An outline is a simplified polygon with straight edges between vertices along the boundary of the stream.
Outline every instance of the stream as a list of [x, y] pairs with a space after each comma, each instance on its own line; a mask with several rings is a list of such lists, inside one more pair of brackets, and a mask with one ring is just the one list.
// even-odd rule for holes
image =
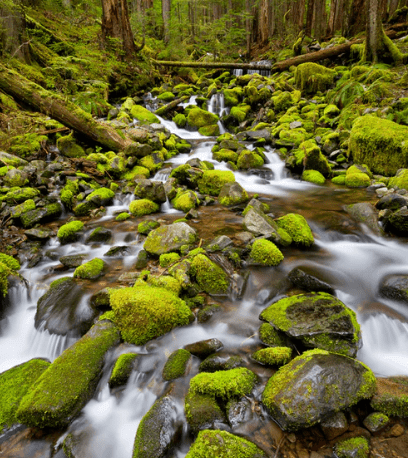
[[[221, 300], [222, 310], [208, 322], [175, 329], [166, 335], [143, 346], [121, 345], [107, 355], [104, 372], [95, 396], [85, 407], [80, 417], [70, 425], [69, 432], [81, 434], [81, 443], [84, 448], [84, 458], [130, 458], [138, 424], [157, 398], [167, 389], [167, 383], [162, 380], [162, 369], [170, 353], [190, 343], [205, 339], [217, 338], [224, 343], [224, 352], [242, 356], [262, 380], [267, 380], [273, 371], [250, 361], [250, 354], [259, 348], [258, 329], [260, 325], [259, 314], [262, 309], [283, 295], [282, 283], [293, 268], [303, 266], [318, 274], [334, 287], [337, 297], [355, 312], [361, 327], [363, 345], [356, 357], [369, 366], [377, 376], [407, 375], [408, 331], [406, 305], [380, 297], [379, 286], [384, 276], [392, 274], [407, 274], [407, 240], [376, 237], [367, 228], [356, 223], [341, 225], [345, 218], [344, 205], [364, 201], [376, 201], [376, 196], [364, 190], [343, 188], [330, 184], [318, 186], [292, 178], [277, 153], [271, 148], [265, 152], [267, 164], [255, 173], [235, 171], [236, 180], [250, 193], [257, 193], [276, 217], [293, 211], [302, 214], [311, 226], [315, 239], [315, 245], [307, 250], [290, 247], [282, 249], [285, 259], [278, 267], [262, 267], [248, 266], [249, 276], [244, 294], [240, 299], [233, 297]], [[11, 306], [0, 327], [0, 372], [35, 357], [54, 359], [77, 340], [78, 336], [58, 336], [34, 327], [36, 304], [51, 282], [68, 274], [57, 268], [60, 256], [86, 253], [89, 259], [100, 257], [109, 265], [109, 273], [84, 296], [80, 313], [87, 314], [87, 302], [92, 293], [115, 282], [122, 273], [131, 270], [143, 243], [136, 230], [140, 217], [117, 223], [114, 215], [128, 207], [133, 195], [120, 195], [101, 219], [89, 223], [84, 238], [76, 243], [62, 246], [56, 237], [47, 243], [43, 250], [53, 252], [55, 261], [49, 258], [31, 269], [24, 265], [20, 272], [30, 287], [17, 286], [10, 289]], [[216, 204], [198, 207], [199, 218], [189, 221], [201, 238], [208, 241], [219, 235], [230, 235], [241, 228], [241, 215]], [[216, 139], [178, 128], [172, 121], [161, 119], [161, 123], [171, 132], [191, 142], [193, 146], [191, 154], [180, 154], [167, 162], [168, 167], [158, 171], [153, 180], [166, 181], [171, 169], [193, 158], [212, 162], [219, 170], [228, 170], [225, 164], [213, 161], [211, 149]], [[138, 369], [134, 371], [125, 387], [111, 391], [108, 386], [109, 375], [117, 356], [128, 351], [142, 355]], [[174, 416], [181, 425], [180, 442], [174, 456], [183, 458], [192, 442], [184, 418], [182, 395]], [[109, 243], [85, 245], [86, 236], [98, 225], [113, 230], [113, 236]], [[166, 202], [157, 217], [167, 223], [184, 216]], [[119, 258], [103, 257], [111, 247], [125, 244], [131, 248], [127, 256]], [[190, 378], [198, 371], [193, 366], [188, 377], [175, 381], [177, 394], [187, 390]], [[264, 425], [241, 427], [234, 431], [246, 435], [251, 439], [254, 431]], [[332, 215], [337, 223], [330, 225], [324, 215]], [[213, 110], [226, 109], [218, 103]]]

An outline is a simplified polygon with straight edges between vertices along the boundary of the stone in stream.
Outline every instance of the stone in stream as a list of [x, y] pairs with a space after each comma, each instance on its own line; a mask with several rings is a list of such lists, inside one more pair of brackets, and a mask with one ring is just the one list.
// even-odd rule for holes
[[28, 391], [20, 403], [16, 415], [18, 421], [28, 426], [35, 426], [41, 428], [50, 427], [54, 428], [65, 427], [79, 414], [84, 406], [92, 397], [101, 376], [105, 355], [108, 350], [120, 342], [119, 330], [109, 321], [100, 321], [92, 327], [88, 333], [61, 354], [42, 374], [37, 380], [34, 387]]
[[215, 338], [211, 339], [200, 341], [190, 344], [184, 346], [184, 349], [188, 351], [192, 354], [201, 358], [206, 358], [210, 355], [214, 353], [223, 349], [224, 347], [223, 343], [219, 340]]
[[269, 323], [279, 330], [284, 332], [291, 338], [298, 340], [307, 347], [314, 347], [343, 354], [354, 358], [361, 344], [360, 333], [360, 327], [356, 320], [356, 315], [338, 299], [327, 293], [307, 293], [281, 299], [263, 310], [260, 315], [260, 319]]
[[338, 354], [316, 349], [308, 351], [295, 358], [288, 364], [280, 368], [268, 381], [262, 396], [262, 401], [272, 418], [286, 431], [295, 431], [315, 425], [329, 416], [349, 408], [363, 399], [369, 399], [374, 395], [376, 388], [376, 378], [369, 368], [357, 360]]
[[408, 276], [406, 275], [395, 274], [386, 276], [381, 282], [379, 289], [380, 296], [390, 299], [406, 303], [408, 302]]
[[326, 292], [330, 294], [335, 294], [335, 290], [326, 282], [321, 280], [314, 275], [308, 273], [308, 268], [304, 267], [299, 267], [294, 269], [289, 273], [288, 278], [295, 287], [303, 289], [309, 292]]
[[99, 243], [106, 242], [111, 239], [112, 235], [112, 231], [106, 228], [102, 227], [96, 227], [87, 238], [85, 242], [86, 243]]
[[185, 399], [185, 412], [186, 420], [191, 430], [195, 433], [201, 430], [212, 428], [227, 427], [227, 421], [226, 416], [214, 396], [208, 395], [207, 394], [193, 393], [189, 391]]
[[136, 187], [135, 185], [134, 195], [141, 199], [148, 199], [156, 203], [160, 204], [166, 202], [166, 198], [167, 199], [163, 183], [154, 181], [147, 179], [139, 179], [135, 181]]
[[178, 222], [166, 226], [162, 226], [150, 232], [144, 244], [144, 249], [150, 253], [159, 256], [159, 255], [173, 251], [179, 251], [183, 245], [192, 245], [196, 240], [197, 236], [196, 231], [184, 222]]
[[37, 227], [39, 228], [34, 228], [24, 231], [24, 233], [27, 237], [28, 239], [41, 242], [44, 243], [48, 240], [53, 236], [55, 235], [54, 231], [48, 228], [44, 227]]
[[249, 198], [248, 194], [244, 188], [237, 182], [227, 183], [223, 185], [219, 194], [218, 199], [220, 204], [224, 206], [228, 206], [237, 205], [241, 203], [247, 202]]
[[133, 353], [126, 353], [119, 356], [114, 366], [108, 383], [111, 389], [112, 388], [123, 385], [128, 381], [129, 377], [135, 366], [135, 361], [139, 354]]
[[274, 242], [283, 246], [288, 246], [292, 241], [291, 237], [285, 230], [281, 230], [275, 222], [270, 217], [259, 211], [254, 207], [246, 207], [243, 225], [246, 230], [257, 236], [262, 235], [270, 239]]
[[85, 334], [90, 328], [94, 320], [98, 314], [98, 311], [92, 308], [84, 297], [85, 292], [81, 284], [70, 277], [64, 277], [51, 283], [50, 288], [38, 301], [35, 319], [35, 325], [36, 329], [48, 330], [52, 334], [62, 335], [79, 336]]
[[345, 432], [348, 430], [349, 426], [348, 420], [343, 412], [338, 412], [333, 415], [325, 419], [320, 423], [321, 429], [328, 441], [330, 441], [337, 437], [341, 436]]
[[365, 202], [344, 206], [346, 211], [354, 220], [367, 226], [373, 231], [375, 235], [382, 236], [384, 235], [384, 231], [380, 226], [378, 222], [378, 213], [375, 208], [371, 203]]

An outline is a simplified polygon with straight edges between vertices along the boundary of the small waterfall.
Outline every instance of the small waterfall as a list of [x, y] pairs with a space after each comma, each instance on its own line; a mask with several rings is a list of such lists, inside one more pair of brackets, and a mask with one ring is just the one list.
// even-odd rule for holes
[[207, 103], [207, 111], [214, 114], [218, 115], [219, 117], [223, 116], [228, 113], [229, 109], [225, 107], [224, 100], [224, 94], [220, 92], [219, 93], [213, 94], [210, 99]]
[[234, 69], [233, 71], [233, 75], [237, 77], [240, 76], [244, 75], [243, 74], [243, 69]]
[[166, 168], [162, 169], [157, 172], [156, 173], [152, 179], [152, 181], [155, 181], [166, 182], [169, 177], [170, 174], [172, 170], [171, 166]]

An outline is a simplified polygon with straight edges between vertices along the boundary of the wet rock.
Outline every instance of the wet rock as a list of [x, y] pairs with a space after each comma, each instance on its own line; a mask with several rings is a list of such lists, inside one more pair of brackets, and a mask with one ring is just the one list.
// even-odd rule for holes
[[219, 194], [218, 199], [221, 205], [226, 206], [238, 205], [238, 204], [246, 202], [249, 198], [247, 193], [245, 189], [237, 182], [229, 183], [224, 184]]
[[111, 257], [121, 257], [129, 255], [131, 250], [130, 249], [129, 247], [125, 245], [126, 246], [114, 246], [109, 249], [105, 254], [104, 252], [104, 256]]
[[381, 283], [379, 289], [380, 296], [390, 299], [398, 301], [408, 303], [408, 277], [405, 275], [397, 275], [390, 275], [384, 278]]
[[360, 328], [357, 322], [355, 313], [333, 296], [327, 293], [307, 293], [284, 298], [272, 304], [261, 312], [260, 319], [269, 323], [278, 329], [284, 332], [291, 338], [299, 340], [307, 347], [314, 347], [343, 354], [354, 358], [360, 346]]
[[93, 326], [89, 332], [60, 355], [40, 377], [35, 385], [22, 400], [16, 414], [18, 421], [29, 426], [36, 426], [40, 428], [51, 427], [60, 427], [65, 428], [81, 411], [84, 406], [92, 397], [101, 376], [105, 355], [108, 350], [119, 343], [120, 337], [118, 330], [111, 322], [103, 321]]
[[293, 431], [309, 427], [340, 411], [344, 410], [361, 400], [371, 398], [375, 391], [376, 380], [371, 370], [357, 360], [337, 354], [333, 354], [322, 350], [313, 350], [304, 353], [284, 366], [269, 379], [262, 396], [262, 401], [268, 410], [271, 416], [284, 430]]
[[275, 347], [287, 346], [288, 340], [287, 336], [285, 334], [269, 324], [270, 323], [263, 323], [259, 329], [259, 336], [260, 340], [263, 344], [268, 346]]
[[143, 250], [140, 250], [137, 255], [137, 257], [135, 263], [135, 268], [138, 269], [142, 269], [146, 267], [148, 263], [148, 255], [147, 251]]
[[335, 458], [362, 458], [369, 457], [369, 445], [368, 440], [364, 437], [355, 437], [349, 439], [343, 440], [337, 443], [334, 448], [334, 454]]
[[197, 432], [201, 430], [210, 429], [216, 429], [224, 426], [224, 430], [227, 426], [227, 421], [226, 416], [214, 397], [210, 395], [189, 392], [185, 399], [185, 413], [187, 422], [193, 432]]
[[365, 202], [349, 205], [344, 208], [350, 216], [356, 221], [364, 224], [368, 226], [376, 235], [380, 236], [384, 235], [384, 232], [380, 226], [378, 222], [378, 214], [376, 210], [372, 204]]
[[28, 175], [27, 173], [18, 169], [10, 169], [3, 177], [4, 184], [8, 187], [20, 187], [24, 186], [29, 183]]
[[[202, 254], [197, 254], [191, 262], [190, 275], [193, 275], [200, 289], [212, 295], [224, 295], [228, 292], [230, 284], [230, 280], [224, 269], [217, 263], [212, 261], [206, 256]], [[221, 264], [226, 259], [222, 256], [216, 257]]]
[[106, 242], [111, 239], [112, 235], [112, 231], [106, 228], [102, 227], [96, 227], [91, 233], [86, 240], [86, 243], [99, 243]]
[[317, 221], [322, 228], [327, 231], [335, 231], [344, 234], [348, 234], [354, 232], [358, 230], [358, 224], [349, 217], [338, 212], [328, 211], [326, 212], [318, 213], [315, 217], [315, 221]]
[[55, 235], [54, 231], [48, 228], [44, 227], [45, 228], [35, 228], [29, 229], [25, 231], [24, 232], [28, 239], [36, 241], [45, 242]]
[[373, 412], [364, 419], [363, 423], [366, 428], [370, 431], [372, 435], [377, 435], [381, 433], [385, 429], [389, 423], [389, 417], [379, 412]]
[[234, 400], [229, 401], [226, 407], [227, 417], [230, 424], [232, 428], [235, 428], [241, 424], [247, 422], [251, 419], [252, 415], [252, 407], [250, 401], [246, 398], [242, 398], [239, 400]]
[[138, 142], [133, 142], [125, 147], [124, 152], [126, 156], [136, 157], [141, 158], [139, 157], [144, 157], [152, 153], [153, 149], [150, 145], [146, 144], [142, 144]]
[[191, 360], [191, 353], [184, 349], [178, 349], [171, 354], [166, 362], [162, 372], [162, 376], [165, 381], [170, 381], [186, 375], [188, 371], [188, 367]]
[[65, 277], [52, 283], [49, 290], [38, 300], [35, 318], [35, 325], [36, 329], [45, 329], [54, 334], [77, 336], [82, 335], [89, 330], [98, 312], [92, 309], [84, 297], [85, 293], [80, 284], [70, 277]]
[[199, 366], [199, 372], [213, 372], [221, 370], [228, 370], [233, 369], [238, 367], [242, 367], [245, 365], [245, 361], [239, 356], [233, 356], [224, 354], [215, 354], [207, 357]]
[[75, 268], [79, 266], [83, 263], [85, 259], [87, 259], [89, 255], [87, 254], [78, 254], [76, 255], [72, 255], [62, 256], [59, 260], [65, 267], [70, 268]]
[[96, 432], [93, 426], [87, 422], [84, 425], [84, 423], [76, 429], [70, 428], [70, 431], [65, 438], [62, 445], [62, 449], [59, 451], [64, 453], [61, 458], [69, 457], [70, 458], [92, 458], [92, 438], [96, 433]]
[[330, 441], [340, 436], [348, 430], [349, 426], [348, 420], [343, 412], [338, 412], [333, 415], [323, 420], [320, 425], [321, 429], [325, 436], [328, 441]]
[[98, 258], [95, 258], [83, 264], [76, 268], [73, 274], [74, 278], [79, 278], [87, 280], [97, 280], [100, 276], [104, 275], [104, 270], [105, 272], [107, 266], [104, 261]]
[[215, 338], [211, 339], [200, 341], [190, 344], [184, 346], [184, 349], [188, 351], [195, 356], [197, 356], [200, 358], [205, 358], [214, 353], [223, 349], [224, 347], [223, 343], [219, 340]]
[[135, 181], [136, 185], [134, 195], [142, 199], [148, 199], [159, 204], [166, 202], [167, 199], [163, 183], [154, 181], [147, 179], [140, 179]]
[[133, 451], [133, 458], [163, 458], [170, 447], [175, 438], [176, 430], [176, 404], [170, 396], [163, 396], [155, 402], [151, 408], [141, 421], [136, 434]]
[[385, 224], [385, 229], [399, 236], [407, 236], [408, 232], [408, 207], [403, 207], [389, 215]]
[[333, 295], [335, 294], [335, 290], [327, 283], [308, 273], [308, 268], [302, 267], [294, 269], [289, 273], [288, 278], [293, 284], [295, 287], [303, 289], [310, 292], [326, 292]]
[[248, 231], [257, 236], [262, 235], [270, 239], [276, 243], [285, 246], [289, 245], [291, 242], [291, 238], [284, 232], [279, 230], [275, 222], [271, 218], [264, 214], [258, 211], [254, 208], [249, 208], [245, 215], [243, 223], [244, 228]]
[[386, 195], [381, 198], [375, 205], [375, 207], [379, 210], [389, 209], [393, 211], [397, 210], [400, 208], [408, 205], [408, 200], [404, 197], [399, 194], [395, 193], [391, 193], [393, 194]]
[[90, 301], [92, 307], [96, 309], [105, 311], [110, 309], [109, 289], [105, 288], [104, 288], [91, 296]]
[[199, 323], [203, 323], [208, 321], [217, 313], [221, 311], [221, 309], [220, 305], [216, 304], [212, 304], [205, 307], [201, 310], [198, 312], [197, 317]]
[[371, 407], [375, 410], [391, 417], [408, 418], [408, 377], [391, 377], [389, 378], [376, 378], [376, 392], [371, 401]]
[[113, 368], [108, 382], [111, 389], [112, 388], [117, 387], [126, 384], [131, 374], [135, 367], [135, 361], [139, 354], [133, 353], [126, 353], [119, 356]]
[[175, 223], [166, 226], [162, 226], [150, 232], [144, 244], [144, 249], [148, 252], [155, 255], [159, 255], [173, 251], [179, 251], [183, 245], [190, 245], [195, 242], [197, 236], [196, 231], [187, 224], [183, 222]]

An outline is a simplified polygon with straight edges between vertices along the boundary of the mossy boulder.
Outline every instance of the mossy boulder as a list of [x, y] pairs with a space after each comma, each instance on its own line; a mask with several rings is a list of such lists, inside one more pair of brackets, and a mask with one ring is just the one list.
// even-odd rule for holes
[[112, 388], [126, 384], [133, 369], [135, 361], [139, 354], [133, 353], [126, 353], [119, 356], [112, 370], [111, 375], [109, 379], [109, 386]]
[[57, 147], [62, 155], [66, 157], [73, 158], [85, 157], [86, 155], [85, 151], [81, 146], [77, 144], [76, 140], [73, 137], [72, 132], [71, 134], [61, 137], [57, 140]]
[[259, 350], [252, 354], [252, 358], [258, 362], [264, 365], [268, 365], [279, 366], [289, 363], [291, 359], [292, 353], [292, 349], [288, 347], [275, 346], [277, 347], [272, 347], [266, 348]]
[[244, 149], [240, 154], [237, 160], [237, 168], [247, 170], [251, 168], [257, 168], [263, 166], [264, 162], [263, 158], [255, 151], [251, 151], [246, 149]]
[[[10, 276], [17, 275], [17, 272], [20, 268], [20, 263], [15, 259], [11, 256], [7, 255], [3, 253], [0, 253], [0, 292], [4, 298], [7, 294], [9, 282], [8, 284], [8, 277]], [[0, 303], [1, 305], [1, 300]]]
[[132, 215], [137, 216], [143, 216], [149, 214], [154, 213], [159, 211], [160, 207], [157, 203], [152, 201], [148, 199], [138, 199], [132, 201], [129, 206], [129, 211]]
[[202, 175], [197, 181], [200, 193], [209, 194], [213, 196], [218, 196], [223, 186], [227, 183], [231, 183], [235, 181], [235, 177], [233, 172], [229, 171], [211, 170], [205, 170]]
[[400, 169], [396, 172], [395, 176], [391, 178], [388, 182], [388, 188], [403, 189], [409, 190], [408, 189], [408, 170], [407, 168], [405, 169]]
[[350, 157], [356, 162], [360, 164], [366, 164], [372, 172], [386, 176], [394, 176], [400, 168], [407, 168], [408, 160], [408, 151], [407, 130], [406, 126], [400, 125], [386, 119], [379, 118], [375, 116], [364, 116], [356, 119], [353, 125], [349, 141], [349, 147], [348, 152]]
[[235, 163], [237, 162], [238, 156], [237, 152], [234, 151], [227, 148], [221, 148], [220, 150], [214, 151], [212, 157], [219, 162], [230, 162], [228, 161]]
[[368, 458], [370, 454], [370, 449], [367, 437], [360, 437], [355, 437], [347, 439], [342, 440], [336, 443], [334, 447], [334, 455], [338, 458]]
[[115, 193], [111, 190], [107, 188], [102, 187], [94, 191], [86, 197], [86, 201], [94, 202], [93, 203], [98, 206], [107, 206], [112, 204], [115, 196]]
[[391, 417], [408, 418], [408, 377], [401, 377], [379, 378], [376, 379], [376, 392], [371, 401], [371, 407], [375, 410]]
[[367, 174], [363, 173], [347, 173], [345, 177], [345, 185], [352, 188], [368, 187], [371, 183], [371, 181]]
[[29, 199], [33, 199], [39, 196], [40, 192], [38, 189], [30, 187], [24, 187], [26, 188], [13, 189], [7, 192], [5, 196], [0, 199], [5, 202], [10, 205], [14, 205], [22, 203]]
[[130, 113], [132, 117], [143, 123], [148, 123], [150, 124], [155, 123], [159, 123], [159, 120], [152, 112], [140, 105], [133, 105], [130, 110]]
[[172, 119], [172, 120], [177, 126], [177, 127], [181, 128], [185, 127], [186, 123], [187, 123], [187, 119], [185, 115], [181, 113], [177, 113]]
[[330, 87], [333, 83], [336, 73], [335, 71], [315, 63], [309, 62], [298, 65], [296, 68], [295, 75], [295, 85], [303, 92], [309, 94], [314, 94], [319, 91], [323, 92]]
[[255, 263], [265, 266], [276, 266], [285, 258], [281, 252], [274, 243], [266, 239], [259, 239], [255, 240], [251, 247], [250, 256], [250, 260]]
[[287, 338], [285, 334], [277, 329], [273, 326], [268, 323], [262, 323], [259, 329], [259, 336], [260, 340], [264, 345], [272, 347], [282, 347], [286, 346]]
[[4, 429], [8, 429], [18, 422], [16, 418], [16, 411], [22, 399], [32, 387], [41, 374], [50, 366], [50, 363], [41, 359], [34, 359], [14, 367], [0, 374], [0, 434], [3, 433]]
[[185, 375], [186, 373], [189, 362], [191, 359], [191, 353], [184, 349], [178, 349], [171, 354], [166, 362], [162, 372], [162, 376], [165, 381], [170, 381], [176, 379]]
[[199, 254], [192, 260], [190, 272], [194, 277], [202, 290], [210, 294], [221, 295], [226, 294], [229, 288], [229, 280], [227, 275], [222, 268], [203, 254]]
[[136, 186], [135, 185], [134, 195], [141, 199], [148, 199], [159, 204], [166, 202], [167, 198], [166, 197], [166, 193], [162, 182], [159, 182], [146, 179], [139, 179], [135, 180]]
[[216, 125], [219, 119], [217, 115], [209, 112], [198, 107], [189, 110], [187, 117], [187, 121], [190, 126], [194, 127], [199, 128], [207, 126]]
[[177, 253], [173, 252], [171, 253], [167, 253], [160, 255], [159, 259], [159, 263], [161, 267], [165, 268], [179, 261], [181, 256]]
[[219, 194], [218, 199], [219, 203], [224, 206], [228, 206], [237, 205], [241, 203], [247, 202], [249, 199], [248, 193], [246, 191], [239, 183], [235, 182], [229, 183], [224, 184]]
[[326, 180], [324, 176], [318, 171], [314, 170], [305, 170], [302, 174], [301, 178], [305, 181], [310, 182], [314, 184], [320, 185], [324, 185]]
[[195, 433], [201, 430], [215, 428], [221, 424], [227, 423], [226, 416], [216, 399], [213, 395], [194, 393], [189, 390], [188, 394], [185, 398], [185, 412], [186, 420], [191, 430]]
[[175, 209], [180, 210], [186, 213], [190, 210], [198, 206], [200, 202], [195, 192], [190, 190], [183, 191], [179, 190], [175, 198], [171, 202]]
[[295, 158], [295, 167], [290, 164], [287, 164], [298, 171], [305, 170], [315, 170], [320, 172], [324, 177], [328, 177], [331, 173], [331, 168], [326, 157], [322, 153], [319, 147], [315, 142], [311, 140], [306, 141], [301, 143], [298, 148], [293, 151], [293, 154]]
[[155, 220], [147, 219], [138, 224], [138, 225], [137, 229], [138, 233], [147, 235], [148, 234], [153, 230], [159, 227], [160, 223]]
[[335, 297], [327, 293], [321, 292], [317, 293], [309, 293], [296, 295], [281, 299], [268, 307], [261, 312], [260, 318], [291, 337], [300, 341], [307, 347], [314, 347], [354, 357], [360, 346], [360, 327], [357, 322], [355, 312], [351, 310]]
[[220, 135], [220, 130], [219, 125], [215, 124], [214, 125], [204, 126], [199, 128], [198, 131], [201, 135], [206, 136], [216, 136]]
[[145, 250], [150, 253], [158, 256], [162, 254], [174, 251], [179, 251], [185, 245], [192, 245], [197, 239], [196, 231], [184, 222], [179, 222], [164, 226], [165, 225], [153, 230], [149, 233], [144, 245]]
[[60, 227], [58, 231], [57, 236], [61, 244], [65, 244], [75, 242], [79, 237], [80, 233], [84, 227], [84, 223], [81, 221], [72, 221], [67, 223]]
[[292, 96], [290, 92], [284, 91], [286, 92], [281, 92], [281, 93], [272, 97], [272, 99], [274, 106], [276, 112], [278, 113], [284, 111], [285, 111], [293, 105], [293, 101]]
[[189, 452], [187, 453], [186, 458], [226, 458], [230, 457], [245, 458], [266, 458], [267, 456], [263, 450], [262, 450], [253, 443], [245, 439], [225, 431], [217, 430], [206, 430], [199, 432], [197, 439], [190, 448]]
[[166, 453], [175, 439], [176, 429], [176, 405], [171, 396], [165, 395], [157, 400], [140, 422], [136, 435], [134, 444], [132, 458], [143, 458], [164, 457]]
[[174, 327], [189, 324], [192, 318], [192, 313], [186, 303], [172, 292], [164, 288], [157, 287], [146, 285], [110, 291], [110, 300], [111, 306], [114, 312], [114, 320], [121, 332], [122, 338], [127, 342], [137, 345], [142, 345], [150, 340], [170, 332]]
[[330, 353], [323, 350], [310, 350], [295, 358], [288, 364], [282, 367], [269, 379], [262, 395], [262, 401], [270, 414], [283, 430], [294, 431], [312, 426], [337, 412], [347, 409], [363, 399], [369, 399], [374, 395], [376, 381], [374, 375], [370, 369], [361, 362], [339, 354]]
[[311, 230], [307, 222], [303, 216], [299, 214], [294, 213], [290, 213], [275, 220], [274, 220], [278, 227], [282, 229], [290, 235], [293, 243], [297, 245], [307, 247], [311, 246], [314, 242], [314, 238]]
[[95, 258], [81, 265], [75, 269], [73, 276], [76, 278], [91, 280], [95, 280], [103, 275], [104, 268], [106, 267], [106, 263], [101, 259]]
[[9, 187], [22, 187], [28, 184], [29, 182], [28, 175], [27, 173], [23, 171], [18, 169], [12, 168], [12, 169], [7, 171], [7, 172], [3, 177], [4, 184]]
[[36, 381], [34, 386], [22, 400], [16, 414], [18, 421], [28, 426], [60, 428], [66, 427], [80, 412], [85, 405], [92, 397], [101, 376], [105, 355], [108, 350], [119, 343], [119, 332], [111, 322], [101, 321], [94, 325], [87, 334], [61, 354], [40, 376]]

